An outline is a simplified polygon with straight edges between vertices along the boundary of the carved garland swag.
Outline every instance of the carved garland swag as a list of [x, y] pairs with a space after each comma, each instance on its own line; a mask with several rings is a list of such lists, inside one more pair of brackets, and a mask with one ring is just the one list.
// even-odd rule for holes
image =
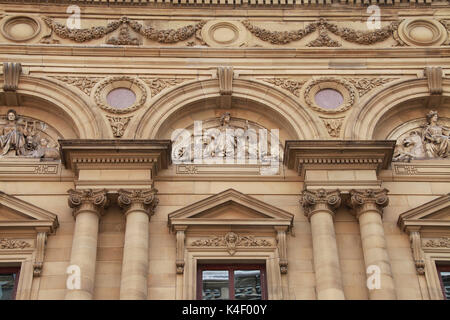
[[135, 31], [148, 39], [162, 43], [174, 43], [185, 40], [189, 38], [202, 28], [206, 21], [201, 21], [193, 25], [190, 25], [176, 29], [158, 30], [150, 26], [145, 26], [138, 22], [132, 21], [127, 17], [123, 17], [116, 21], [111, 22], [106, 26], [99, 26], [82, 29], [71, 29], [47, 17], [43, 17], [43, 20], [55, 34], [62, 38], [69, 39], [78, 42], [85, 42], [94, 39], [99, 39], [116, 30], [122, 25], [125, 24], [131, 27]]

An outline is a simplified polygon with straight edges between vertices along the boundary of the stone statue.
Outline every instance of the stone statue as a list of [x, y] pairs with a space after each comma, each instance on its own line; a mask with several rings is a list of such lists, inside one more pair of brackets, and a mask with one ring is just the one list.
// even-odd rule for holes
[[427, 123], [422, 130], [414, 130], [410, 132], [408, 136], [401, 140], [397, 146], [393, 157], [393, 161], [404, 161], [408, 162], [413, 159], [440, 158], [447, 158], [450, 154], [450, 128], [438, 124], [438, 115], [437, 111], [431, 111], [426, 115]]
[[423, 140], [424, 140], [426, 156], [430, 158], [447, 158], [450, 154], [450, 128], [438, 124], [438, 115], [437, 111], [431, 111], [426, 115], [428, 124], [425, 128], [423, 132]]
[[16, 151], [13, 153], [18, 156], [26, 155], [25, 147], [26, 143], [26, 137], [30, 135], [29, 129], [26, 122], [24, 123], [23, 119], [18, 119], [16, 111], [11, 109], [7, 113], [7, 124], [2, 128], [0, 138], [1, 156], [5, 156], [12, 151]]
[[[228, 111], [221, 116], [220, 121], [221, 127], [215, 132], [219, 132], [215, 137], [212, 133], [206, 134], [205, 145], [204, 158], [215, 157], [224, 157], [228, 156], [233, 155], [237, 144], [236, 138], [234, 134], [234, 128], [230, 127], [231, 114]], [[229, 132], [227, 134], [227, 128]], [[229, 131], [232, 130], [232, 132]]]

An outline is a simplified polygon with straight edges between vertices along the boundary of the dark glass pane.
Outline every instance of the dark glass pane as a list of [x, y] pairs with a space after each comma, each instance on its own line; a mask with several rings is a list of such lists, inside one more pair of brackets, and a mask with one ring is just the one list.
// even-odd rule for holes
[[261, 289], [261, 275], [260, 270], [234, 270], [235, 300], [262, 300]]
[[442, 278], [444, 294], [446, 299], [449, 300], [450, 300], [450, 272], [445, 271], [441, 271], [440, 274], [441, 278]]
[[0, 274], [0, 300], [12, 300], [13, 298], [16, 275], [15, 273], [8, 273], [6, 274]]
[[226, 270], [206, 270], [202, 272], [202, 281], [203, 285], [202, 292], [202, 300], [225, 300], [229, 299], [229, 272]]

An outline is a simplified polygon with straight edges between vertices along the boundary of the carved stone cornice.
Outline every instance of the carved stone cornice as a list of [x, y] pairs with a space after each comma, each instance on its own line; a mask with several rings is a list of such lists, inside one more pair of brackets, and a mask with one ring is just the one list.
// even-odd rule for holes
[[340, 190], [331, 190], [319, 189], [317, 190], [304, 190], [301, 196], [300, 203], [304, 210], [305, 215], [310, 219], [313, 214], [319, 211], [325, 210], [329, 212], [334, 215], [336, 209], [340, 206], [341, 202]]
[[84, 211], [88, 211], [95, 212], [99, 217], [103, 214], [103, 210], [108, 206], [109, 202], [107, 197], [107, 193], [106, 189], [94, 190], [93, 189], [79, 190], [70, 189], [68, 191], [69, 195], [68, 202], [69, 207], [73, 209], [73, 216], [76, 217], [80, 212]]
[[152, 169], [152, 177], [156, 176], [159, 169], [163, 169], [167, 168], [171, 161], [171, 140], [130, 140], [126, 139], [118, 140], [101, 140], [90, 139], [86, 140], [59, 140], [60, 144], [63, 164], [69, 169], [72, 169], [77, 176], [80, 170], [85, 169], [148, 169]]
[[287, 140], [285, 144], [284, 157], [284, 162], [289, 168], [298, 171], [300, 177], [305, 177], [306, 169], [324, 170], [329, 169], [335, 170], [342, 169], [349, 169], [353, 170], [360, 169], [387, 169], [392, 159], [393, 152], [395, 147], [395, 140], [381, 140], [369, 141], [355, 140], [351, 141], [339, 140]]
[[147, 213], [151, 217], [154, 213], [156, 207], [160, 200], [156, 196], [157, 190], [153, 188], [154, 189], [145, 189], [127, 190], [121, 189], [117, 191], [119, 195], [117, 200], [118, 204], [123, 210], [126, 215], [133, 211], [143, 211]]
[[355, 210], [356, 215], [358, 219], [360, 215], [369, 210], [378, 212], [381, 216], [383, 213], [383, 208], [387, 206], [389, 202], [389, 199], [387, 195], [389, 191], [386, 189], [372, 189], [356, 190], [352, 189], [354, 190], [350, 190], [350, 197], [347, 204]]

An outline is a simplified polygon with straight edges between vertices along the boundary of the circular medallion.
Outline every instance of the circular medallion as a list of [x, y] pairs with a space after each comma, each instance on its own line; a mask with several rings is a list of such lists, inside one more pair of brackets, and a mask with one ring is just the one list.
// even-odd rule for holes
[[136, 110], [144, 105], [147, 98], [147, 92], [145, 84], [140, 79], [126, 76], [113, 76], [105, 79], [98, 84], [95, 89], [94, 98], [97, 105], [106, 111], [118, 114], [128, 113]]
[[41, 27], [40, 22], [36, 19], [31, 17], [23, 16], [11, 16], [5, 18], [2, 22], [0, 29], [4, 37], [12, 41], [18, 42], [22, 42], [30, 40], [40, 33]]
[[247, 32], [244, 26], [239, 22], [235, 21], [213, 20], [207, 22], [201, 31], [202, 38], [209, 46], [214, 47], [238, 47], [244, 44], [247, 36]]
[[399, 26], [398, 31], [398, 35], [402, 41], [408, 45], [413, 46], [438, 46], [443, 44], [447, 39], [448, 35], [447, 31], [444, 26], [440, 23], [434, 20], [430, 19], [410, 19], [402, 22]]
[[352, 85], [350, 85], [346, 80], [331, 78], [321, 78], [310, 80], [305, 86], [304, 96], [307, 104], [314, 110], [325, 113], [339, 113], [348, 110], [355, 102], [356, 92]]

